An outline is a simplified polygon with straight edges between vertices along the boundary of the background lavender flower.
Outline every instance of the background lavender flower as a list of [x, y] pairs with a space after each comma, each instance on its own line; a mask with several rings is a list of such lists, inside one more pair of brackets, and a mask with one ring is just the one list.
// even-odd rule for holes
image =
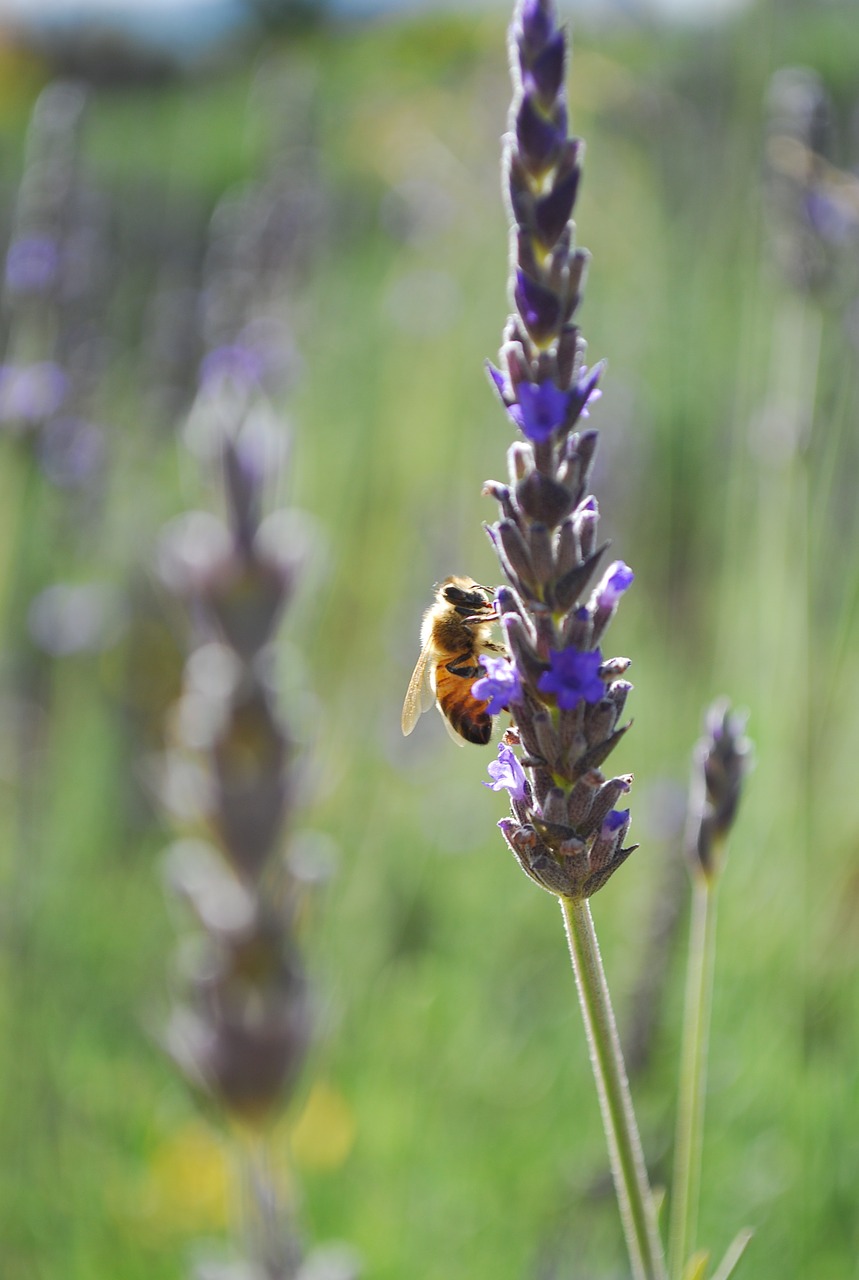
[[[181, 989], [166, 1036], [170, 1051], [190, 1082], [219, 1105], [226, 1116], [265, 1135], [245, 1164], [245, 1257], [226, 1263], [226, 1275], [250, 1266], [272, 1280], [288, 1280], [312, 1274], [317, 1254], [305, 1257], [266, 1145], [278, 1114], [294, 1093], [310, 1042], [310, 1000], [297, 934], [300, 876], [283, 858], [284, 831], [300, 787], [293, 737], [279, 710], [275, 674], [275, 640], [283, 611], [294, 592], [307, 544], [290, 512], [265, 510], [285, 483], [286, 435], [268, 396], [288, 384], [296, 367], [284, 301], [288, 281], [296, 275], [295, 250], [304, 225], [297, 216], [271, 244], [263, 214], [274, 217], [284, 194], [279, 189], [219, 206], [208, 254], [200, 319], [211, 346], [200, 362], [198, 390], [183, 435], [201, 463], [220, 476], [224, 518], [195, 511], [173, 521], [161, 545], [161, 568], [167, 584], [186, 604], [194, 627], [182, 698], [170, 718], [175, 733], [167, 759], [166, 791], [171, 792], [170, 776], [197, 768], [196, 837], [179, 841], [168, 858], [168, 877], [195, 917], [203, 944], [180, 969]], [[346, 1278], [357, 1274], [353, 1253], [347, 1265], [341, 1257], [332, 1274]], [[217, 1273], [207, 1262], [197, 1271], [201, 1278]]]
[[834, 300], [856, 290], [858, 282], [850, 257], [859, 239], [859, 179], [856, 174], [837, 165], [832, 158], [836, 148], [836, 111], [822, 78], [806, 67], [781, 68], [773, 77], [769, 87], [766, 150], [767, 208], [770, 249], [790, 284], [823, 298], [829, 293]]
[[[310, 1019], [307, 983], [295, 936], [295, 893], [279, 855], [291, 793], [290, 736], [278, 709], [271, 674], [272, 640], [296, 573], [295, 552], [288, 545], [272, 549], [263, 524], [263, 488], [273, 477], [263, 464], [257, 420], [248, 411], [231, 422], [218, 421], [228, 523], [179, 521], [172, 526], [161, 551], [167, 581], [184, 597], [198, 625], [186, 670], [185, 691], [175, 721], [177, 732], [167, 768], [177, 769], [188, 752], [203, 765], [200, 821], [206, 836], [178, 842], [169, 855], [169, 878], [174, 888], [190, 905], [200, 930], [202, 946], [181, 968], [182, 991], [167, 1033], [168, 1048], [190, 1081], [237, 1121], [266, 1129], [295, 1086], [309, 1045]], [[273, 1206], [274, 1187], [258, 1169], [249, 1171], [251, 1202], [268, 1208], [254, 1212], [247, 1247], [268, 1275], [286, 1280], [299, 1274], [302, 1254], [291, 1225]]]
[[[105, 359], [104, 318], [107, 307], [107, 260], [110, 254], [104, 203], [80, 157], [88, 96], [83, 85], [59, 81], [46, 87], [34, 106], [28, 132], [25, 170], [17, 196], [13, 230], [6, 252], [2, 297], [6, 336], [6, 359], [0, 371], [0, 427], [39, 439], [50, 432], [55, 422], [79, 423], [91, 437], [103, 434], [92, 420]], [[69, 471], [53, 466], [47, 477], [68, 489], [97, 479], [103, 450], [90, 448], [80, 452]]]

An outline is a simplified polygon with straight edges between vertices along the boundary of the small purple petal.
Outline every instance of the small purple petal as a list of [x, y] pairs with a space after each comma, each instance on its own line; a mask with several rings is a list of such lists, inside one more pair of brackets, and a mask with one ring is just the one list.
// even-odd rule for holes
[[581, 650], [571, 646], [560, 651], [550, 650], [550, 669], [542, 674], [538, 682], [538, 690], [554, 695], [559, 707], [564, 710], [571, 710], [582, 700], [592, 704], [598, 702], [605, 695], [605, 684], [598, 674], [602, 663], [601, 650]]
[[548, 440], [563, 423], [569, 398], [567, 393], [560, 389], [550, 380], [542, 383], [522, 382], [518, 388], [519, 406], [521, 417], [521, 429], [528, 439], [538, 443]]
[[589, 395], [579, 415], [582, 418], [589, 418], [589, 406], [601, 398], [603, 393], [600, 389], [594, 389]]
[[494, 781], [482, 784], [495, 791], [506, 789], [513, 800], [524, 802], [528, 795], [528, 784], [522, 765], [511, 748], [503, 743], [498, 747], [498, 759], [490, 763], [486, 769]]
[[601, 581], [594, 590], [593, 603], [596, 609], [613, 609], [634, 580], [634, 572], [622, 561], [618, 560], [609, 565]]
[[490, 715], [496, 715], [508, 708], [511, 702], [520, 702], [522, 698], [520, 676], [514, 664], [505, 658], [484, 657], [482, 662], [487, 674], [472, 685], [472, 694], [480, 700], [487, 700], [489, 704], [487, 710]]
[[488, 360], [485, 363], [487, 371], [503, 403], [507, 408], [507, 391], [505, 375]]
[[508, 415], [518, 429], [525, 434], [524, 418], [520, 404], [513, 404], [508, 407]]
[[575, 400], [578, 407], [576, 417], [589, 417], [588, 406], [595, 403], [601, 398], [602, 392], [598, 387], [598, 383], [605, 371], [606, 363], [604, 360], [591, 368], [583, 366], [578, 375], [571, 398]]
[[250, 389], [258, 385], [266, 369], [266, 360], [262, 352], [242, 343], [234, 343], [214, 348], [203, 359], [200, 366], [200, 383], [207, 387], [215, 387], [223, 381], [229, 381], [244, 389]]
[[[630, 809], [625, 810], [611, 810], [604, 819], [602, 825], [602, 834], [606, 836], [612, 835], [623, 827], [629, 824], [630, 816]], [[628, 792], [629, 788], [627, 785], [626, 789]]]

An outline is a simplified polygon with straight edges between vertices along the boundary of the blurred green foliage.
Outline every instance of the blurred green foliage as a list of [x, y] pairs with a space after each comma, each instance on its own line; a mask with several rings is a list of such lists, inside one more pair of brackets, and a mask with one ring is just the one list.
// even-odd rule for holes
[[[160, 1049], [176, 931], [160, 890], [159, 852], [170, 837], [145, 782], [165, 711], [178, 686], [178, 621], [165, 613], [151, 569], [160, 525], [176, 511], [213, 501], [186, 453], [143, 360], [152, 270], [172, 231], [201, 258], [207, 219], [224, 190], [254, 181], [272, 148], [296, 82], [309, 103], [307, 140], [326, 196], [326, 224], [288, 303], [303, 374], [280, 406], [293, 430], [292, 501], [312, 516], [311, 554], [283, 642], [284, 704], [310, 759], [296, 836], [335, 851], [333, 877], [308, 903], [305, 940], [317, 986], [319, 1038], [304, 1092], [276, 1138], [286, 1166], [291, 1147], [307, 1237], [353, 1242], [373, 1280], [613, 1276], [626, 1274], [586, 1052], [557, 907], [522, 878], [495, 830], [502, 801], [481, 787], [487, 753], [453, 748], [434, 714], [404, 743], [398, 716], [432, 582], [450, 572], [497, 576], [480, 523], [493, 515], [480, 483], [503, 476], [508, 433], [480, 366], [496, 350], [505, 314], [506, 230], [496, 167], [509, 96], [502, 24], [486, 15], [314, 33], [208, 82], [95, 96], [85, 137], [85, 159], [113, 206], [121, 269], [109, 319], [116, 340], [99, 413], [110, 431], [110, 478], [94, 519], [47, 486], [23, 439], [2, 440], [0, 554], [4, 678], [0, 802], [0, 1269], [4, 1280], [159, 1280], [182, 1275], [199, 1239], [226, 1233], [231, 1221], [229, 1147], [204, 1122]], [[721, 1254], [740, 1225], [756, 1227], [745, 1268], [759, 1279], [859, 1277], [856, 961], [859, 918], [859, 804], [853, 775], [859, 744], [857, 365], [841, 302], [793, 293], [771, 265], [761, 184], [766, 85], [776, 67], [799, 60], [820, 70], [847, 126], [859, 103], [859, 33], [852, 5], [763, 5], [721, 32], [577, 28], [569, 94], [574, 128], [588, 143], [578, 234], [593, 255], [582, 322], [593, 355], [611, 362], [593, 421], [603, 434], [594, 487], [615, 548], [638, 572], [608, 645], [634, 659], [633, 726], [616, 766], [635, 773], [633, 833], [643, 847], [593, 906], [620, 1021], [627, 1019], [645, 957], [649, 922], [677, 844], [689, 755], [705, 704], [721, 691], [748, 709], [758, 760], [742, 809], [722, 894], [700, 1240]], [[111, 581], [130, 601], [125, 633], [105, 652], [53, 658], [35, 649], [24, 626], [30, 599], [53, 580]], [[649, 1067], [633, 1086], [657, 1183], [668, 1174], [682, 975], [675, 947]], [[39, 77], [28, 71], [2, 113], [2, 183], [9, 203], [20, 171], [22, 126]], [[813, 412], [793, 445], [788, 430], [799, 403]]]

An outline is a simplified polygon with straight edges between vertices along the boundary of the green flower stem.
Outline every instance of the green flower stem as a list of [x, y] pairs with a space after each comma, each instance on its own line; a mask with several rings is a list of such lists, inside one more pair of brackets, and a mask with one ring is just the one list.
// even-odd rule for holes
[[298, 1275], [301, 1261], [301, 1248], [291, 1226], [291, 1216], [281, 1197], [268, 1133], [249, 1129], [236, 1130], [236, 1150], [241, 1190], [241, 1215], [239, 1235], [243, 1237], [245, 1253], [249, 1261], [260, 1265], [260, 1274], [275, 1275], [287, 1280]]
[[680, 1073], [669, 1235], [670, 1280], [681, 1280], [686, 1259], [695, 1245], [701, 1173], [701, 1161], [707, 1058], [713, 983], [716, 928], [717, 880], [698, 874], [694, 877]]
[[667, 1280], [667, 1273], [656, 1221], [654, 1201], [648, 1179], [609, 993], [587, 899], [560, 897], [561, 905], [608, 1146], [612, 1172], [633, 1274], [636, 1280]]

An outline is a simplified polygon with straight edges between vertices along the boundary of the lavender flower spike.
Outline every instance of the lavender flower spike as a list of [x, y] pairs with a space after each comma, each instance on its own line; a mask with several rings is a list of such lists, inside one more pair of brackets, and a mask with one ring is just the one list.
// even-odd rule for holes
[[[585, 799], [609, 785], [599, 769], [628, 727], [619, 721], [630, 685], [617, 679], [629, 663], [624, 659], [605, 659], [600, 646], [604, 633], [634, 575], [622, 560], [611, 563], [595, 587], [593, 581], [606, 548], [597, 541], [598, 505], [587, 489], [598, 433], [577, 426], [596, 396], [603, 365], [585, 365], [585, 346], [575, 322], [588, 255], [574, 246], [573, 209], [580, 177], [581, 141], [568, 136], [564, 81], [568, 48], [551, 0], [519, 0], [510, 35], [514, 97], [504, 153], [512, 252], [510, 292], [515, 308], [506, 325], [498, 368], [489, 371], [510, 421], [522, 437], [508, 451], [509, 483], [489, 482], [484, 490], [500, 502], [500, 518], [488, 531], [510, 586], [499, 591], [498, 606], [519, 688], [505, 697], [506, 662], [499, 660], [474, 693], [509, 708], [522, 751], [521, 769], [529, 778], [528, 790], [500, 781], [511, 793], [512, 816], [500, 829], [526, 873], [552, 893], [580, 901], [601, 887], [634, 848], [624, 846], [629, 817], [607, 817], [610, 805]], [[505, 778], [512, 777], [511, 747], [505, 747]], [[499, 761], [490, 766], [494, 788], [501, 777]]]

